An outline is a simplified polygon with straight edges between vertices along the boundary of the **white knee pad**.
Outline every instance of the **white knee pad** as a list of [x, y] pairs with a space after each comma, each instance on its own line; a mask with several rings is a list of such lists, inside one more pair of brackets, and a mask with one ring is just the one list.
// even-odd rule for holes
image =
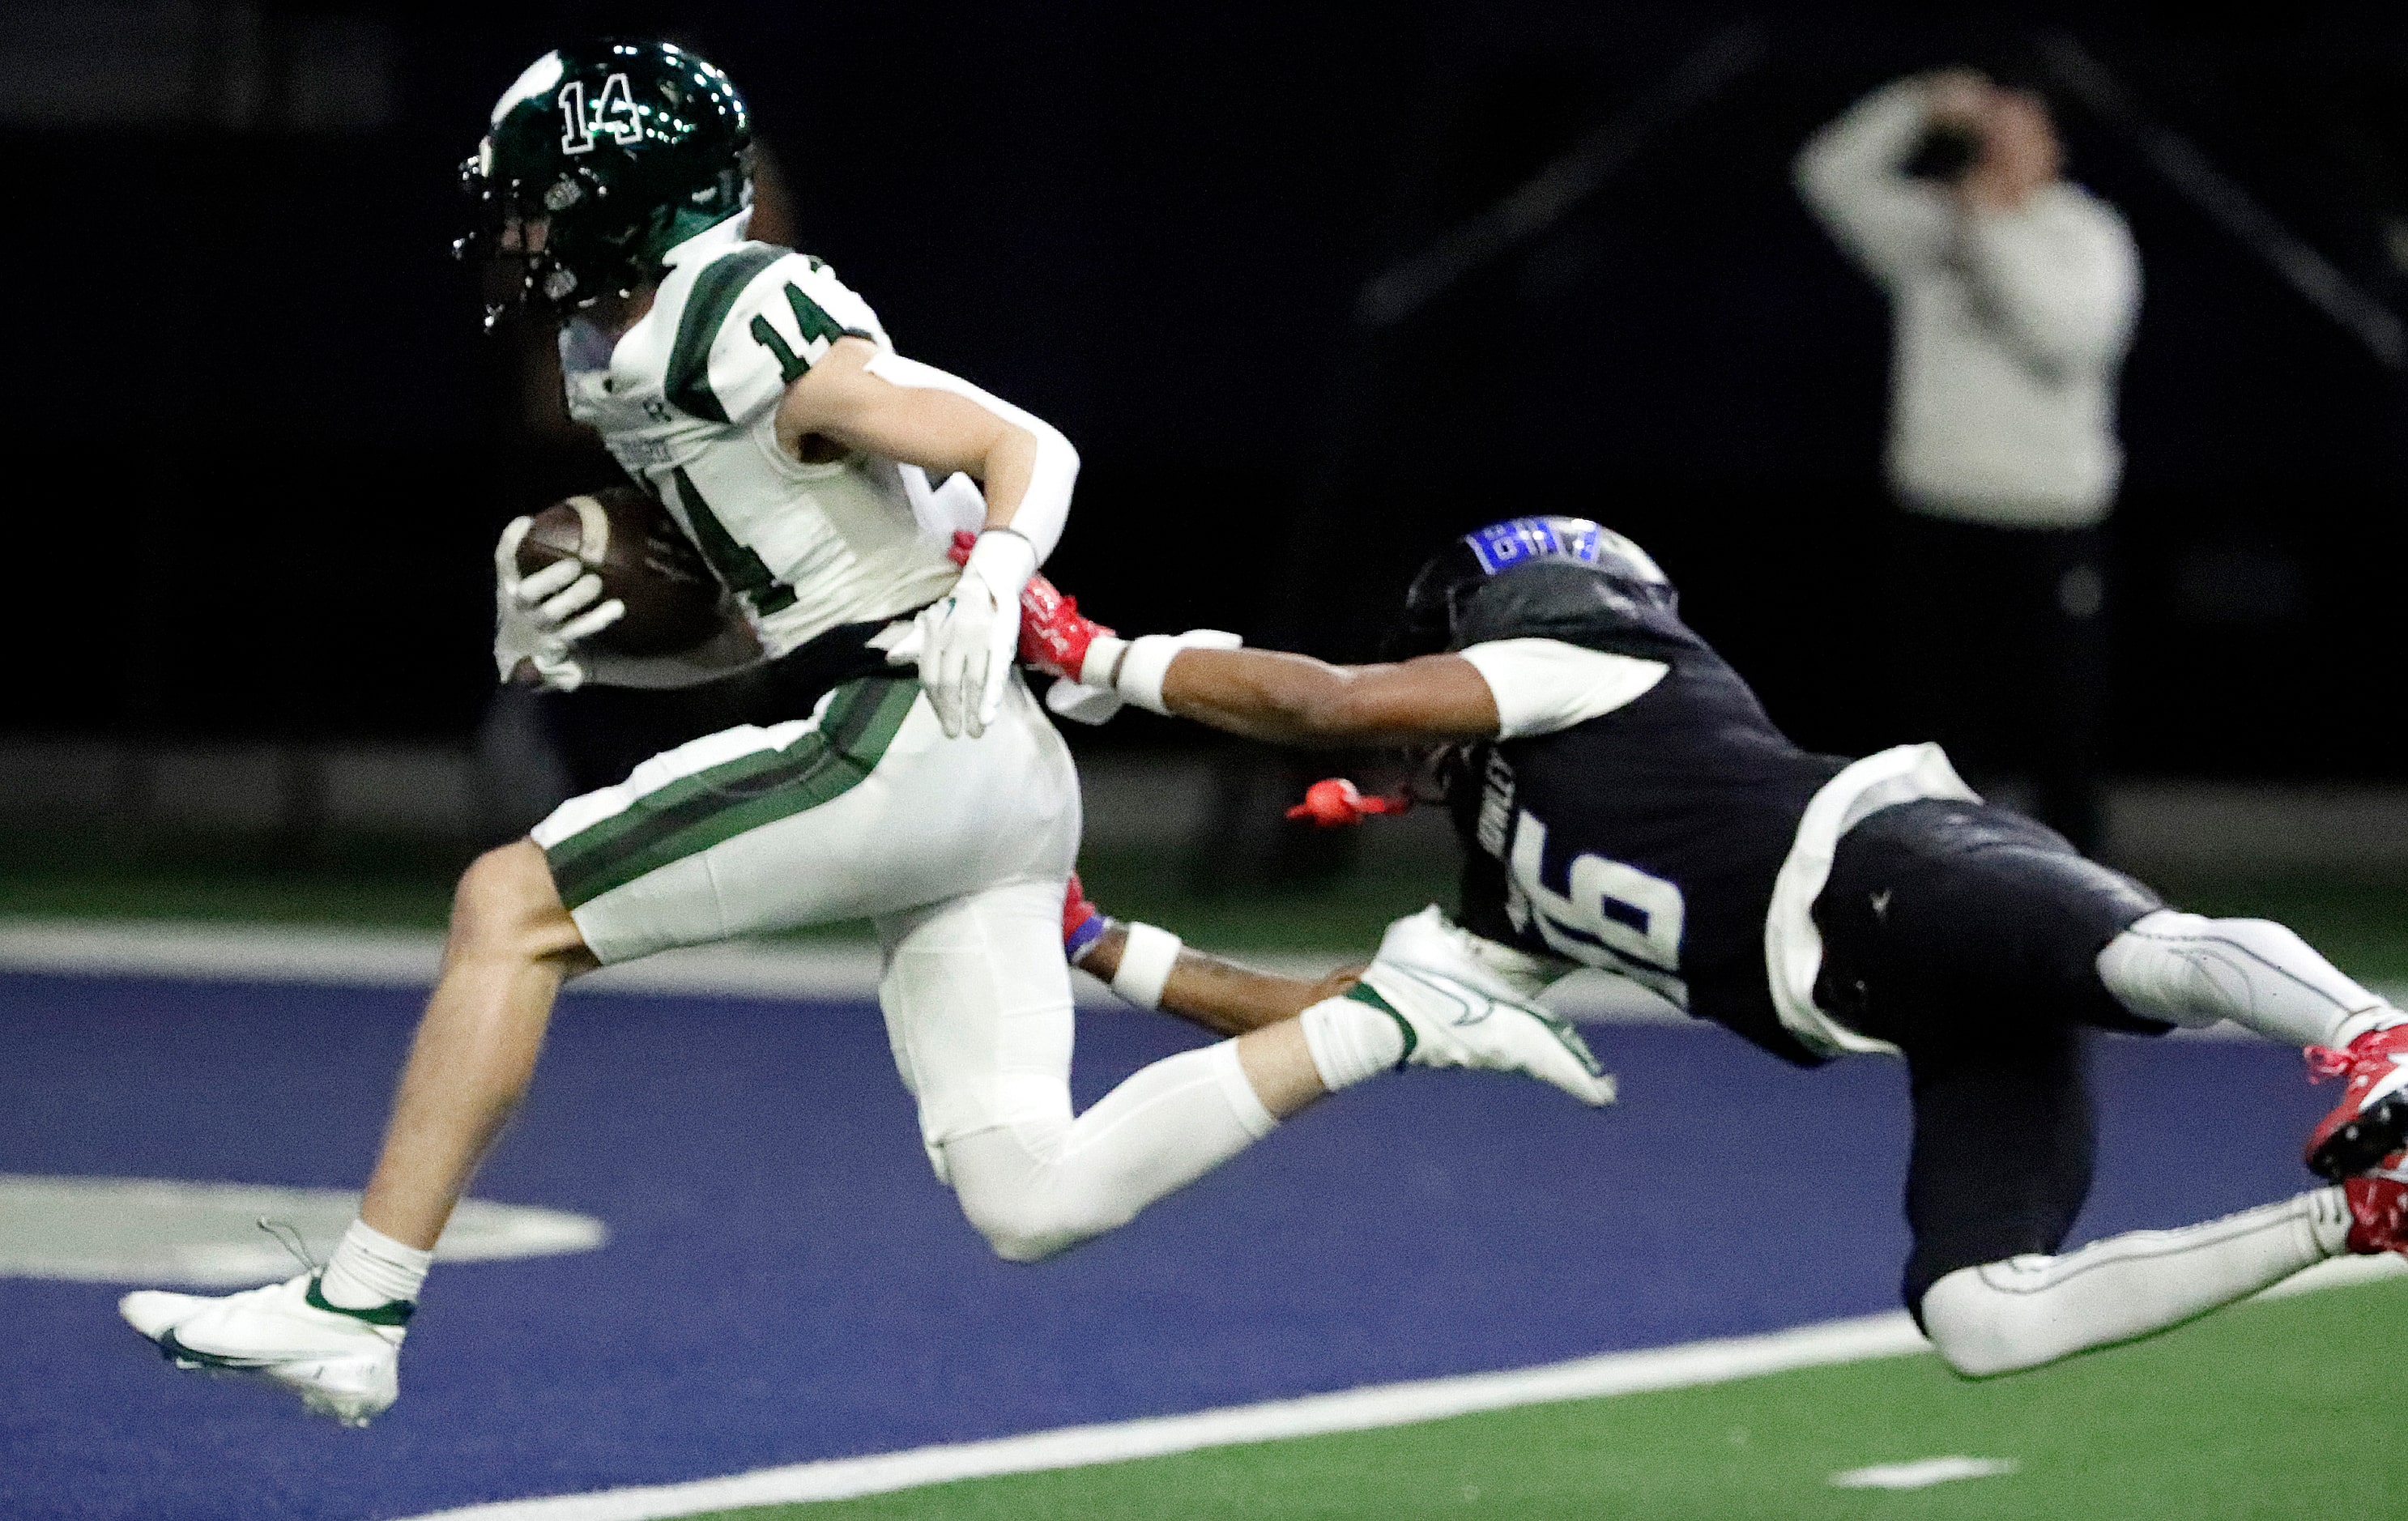
[[1075, 1121], [1060, 1118], [1033, 1120], [956, 1136], [942, 1146], [945, 1167], [967, 1215], [1000, 1256], [1011, 1261], [1038, 1261], [1126, 1223], [1150, 1203], [1197, 1179], [1265, 1134], [1276, 1124], [1251, 1090], [1233, 1040], [1168, 1057], [1139, 1071]]
[[1960, 1375], [1985, 1377], [2037, 1365], [2062, 1355], [2036, 1336], [2045, 1301], [2033, 1291], [2042, 1285], [2056, 1257], [2028, 1256], [1959, 1270], [1940, 1279], [1925, 1295], [1920, 1307], [1924, 1330], [1944, 1361]]
[[965, 1216], [1003, 1259], [1031, 1263], [1055, 1254], [1070, 1243], [1054, 1227], [1051, 1160], [1059, 1155], [1068, 1126], [1024, 1125], [1001, 1126], [954, 1138], [944, 1145], [949, 1173]]
[[1040, 1123], [999, 1127], [954, 1139], [944, 1149], [956, 1194], [966, 1217], [1003, 1259], [1029, 1264], [1048, 1258], [1084, 1240], [1125, 1224], [1143, 1201], [1131, 1201], [1118, 1210], [1093, 1186], [1087, 1169], [1063, 1165], [1070, 1126]]
[[2267, 1036], [2302, 1045], [2328, 1043], [2343, 1021], [2383, 1001], [2342, 974], [2289, 929], [2274, 922], [2248, 919], [2217, 919], [2166, 909], [2144, 916], [2110, 942], [2098, 957], [2098, 971], [2110, 993], [2131, 1013], [2200, 1028], [2229, 1019]]
[[1050, 1258], [1111, 1227], [1084, 1229], [1070, 1226], [1054, 1217], [1043, 1202], [1022, 1197], [976, 1197], [965, 1192], [960, 1198], [965, 1215], [987, 1241], [996, 1257], [1018, 1264], [1034, 1264]]

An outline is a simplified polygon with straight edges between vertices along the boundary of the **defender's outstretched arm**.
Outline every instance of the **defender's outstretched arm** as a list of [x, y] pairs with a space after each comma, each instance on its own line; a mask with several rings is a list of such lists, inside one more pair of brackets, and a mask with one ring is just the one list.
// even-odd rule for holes
[[1391, 664], [1340, 666], [1295, 653], [1236, 648], [1236, 637], [1210, 630], [1121, 639], [1061, 599], [1026, 632], [1022, 657], [1049, 673], [1155, 712], [1180, 716], [1266, 742], [1305, 747], [1431, 743], [1523, 738], [1555, 732], [1635, 701], [1670, 674], [1665, 663], [1542, 638], [1504, 638]]
[[[1157, 1005], [1161, 1011], [1182, 1017], [1219, 1036], [1236, 1036], [1291, 1018], [1313, 1004], [1349, 990], [1358, 979], [1362, 964], [1342, 968], [1319, 980], [1311, 981], [1261, 971], [1182, 945], [1165, 979]], [[1110, 983], [1120, 973], [1131, 926], [1114, 922], [1077, 958], [1076, 965]]]
[[[1337, 666], [1298, 654], [1265, 651], [1185, 648], [1171, 653], [1158, 683], [1161, 709], [1228, 732], [1278, 744], [1329, 747], [1472, 739], [1498, 736], [1500, 717], [1493, 692], [1479, 668], [1458, 654], [1434, 654], [1395, 665]], [[1126, 654], [1143, 658], [1143, 640], [1128, 645]]]

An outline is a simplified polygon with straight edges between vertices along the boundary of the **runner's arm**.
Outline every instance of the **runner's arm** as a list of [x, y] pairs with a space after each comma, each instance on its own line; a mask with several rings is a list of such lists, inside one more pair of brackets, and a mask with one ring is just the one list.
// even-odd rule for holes
[[1077, 452], [1060, 432], [1044, 422], [945, 372], [884, 351], [864, 338], [849, 337], [833, 343], [825, 358], [790, 383], [777, 409], [776, 435], [781, 449], [795, 454], [814, 435], [852, 450], [922, 466], [935, 481], [959, 472], [980, 482], [986, 504], [985, 528], [1009, 529], [1027, 540], [1040, 565], [1056, 543], [1064, 526], [1079, 466]]
[[962, 472], [980, 481], [985, 504], [985, 522], [952, 591], [919, 612], [912, 639], [888, 652], [893, 663], [914, 663], [944, 734], [978, 738], [1001, 715], [1021, 626], [1020, 598], [1063, 531], [1078, 470], [1078, 455], [1057, 429], [965, 381], [855, 336], [832, 342], [824, 359], [788, 383], [774, 418], [777, 446], [801, 459], [815, 438], [923, 468], [939, 481]]

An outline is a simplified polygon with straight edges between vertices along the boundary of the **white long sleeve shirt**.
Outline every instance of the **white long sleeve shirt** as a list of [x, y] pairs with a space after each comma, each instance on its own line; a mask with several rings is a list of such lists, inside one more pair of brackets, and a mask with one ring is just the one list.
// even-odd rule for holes
[[1965, 209], [1950, 189], [1900, 172], [1928, 126], [1923, 85], [1907, 79], [1875, 92], [1810, 139], [1794, 165], [1800, 194], [1844, 251], [1889, 293], [1895, 313], [1887, 469], [1891, 486], [1906, 506], [1935, 515], [2019, 528], [2092, 525], [2107, 516], [2121, 472], [2123, 455], [2114, 429], [2115, 382], [2139, 305], [2139, 263], [2128, 231], [2115, 209], [2070, 182], [2052, 182], [2013, 212]]

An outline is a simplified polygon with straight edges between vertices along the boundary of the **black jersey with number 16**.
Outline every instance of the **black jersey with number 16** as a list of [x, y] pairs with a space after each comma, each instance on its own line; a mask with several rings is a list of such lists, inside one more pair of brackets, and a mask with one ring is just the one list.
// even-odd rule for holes
[[1490, 574], [1455, 607], [1452, 644], [1459, 650], [1494, 641], [1540, 639], [1664, 665], [1665, 677], [1627, 705], [1550, 734], [1478, 743], [1461, 754], [1449, 784], [1450, 806], [1466, 851], [1461, 922], [1476, 935], [1617, 973], [1795, 1063], [1819, 1061], [1783, 1026], [1771, 999], [1767, 969], [1765, 922], [1777, 878], [1810, 799], [1848, 763], [1800, 750], [1777, 729], [1739, 673], [1676, 615], [1669, 592], [1655, 596], [1586, 565], [1544, 558]]

